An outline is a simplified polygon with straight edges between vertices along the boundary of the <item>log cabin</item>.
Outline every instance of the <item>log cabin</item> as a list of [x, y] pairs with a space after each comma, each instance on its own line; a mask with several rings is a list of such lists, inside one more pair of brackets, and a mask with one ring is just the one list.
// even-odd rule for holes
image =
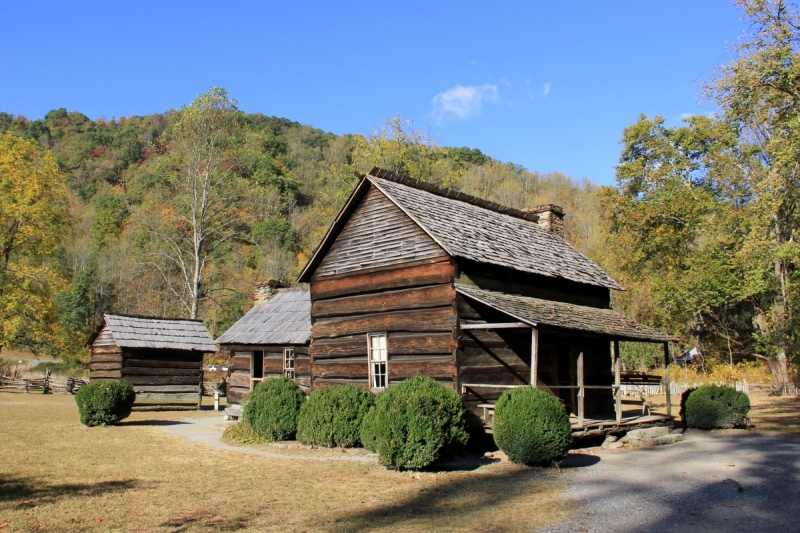
[[222, 350], [231, 351], [231, 374], [228, 378], [226, 414], [232, 417], [240, 417], [243, 404], [256, 384], [265, 378], [286, 376], [290, 377], [307, 393], [310, 389], [310, 369], [309, 346], [311, 330], [310, 310], [311, 306], [310, 293], [307, 288], [278, 288], [274, 282], [269, 282], [256, 288], [256, 296], [254, 306], [216, 341]]
[[176, 410], [199, 409], [202, 396], [203, 366], [203, 354], [218, 351], [212, 337], [204, 324], [198, 320], [158, 318], [105, 314], [102, 323], [88, 339], [87, 346], [91, 346], [90, 381], [113, 380], [125, 380], [132, 384], [136, 393], [133, 410]]
[[458, 392], [464, 401], [470, 424], [491, 431], [494, 401], [507, 389], [532, 384], [558, 398], [570, 413], [574, 432], [599, 434], [673, 422], [671, 415], [630, 416], [621, 409], [619, 341], [662, 343], [666, 355], [672, 336], [634, 321], [611, 309], [611, 291], [624, 289], [598, 266], [563, 239], [563, 211], [552, 204], [524, 210], [508, 207], [376, 168], [361, 179], [297, 279], [311, 286], [310, 390], [342, 383], [353, 383], [377, 392], [419, 372]]

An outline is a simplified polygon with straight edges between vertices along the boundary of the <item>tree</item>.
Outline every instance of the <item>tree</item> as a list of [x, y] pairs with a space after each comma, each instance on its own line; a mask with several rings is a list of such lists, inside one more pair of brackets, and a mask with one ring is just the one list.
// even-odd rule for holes
[[722, 67], [718, 75], [707, 83], [707, 93], [719, 103], [724, 119], [739, 129], [741, 138], [757, 147], [760, 164], [749, 171], [748, 178], [754, 192], [754, 224], [747, 243], [753, 267], [748, 275], [755, 283], [771, 285], [771, 293], [766, 311], [760, 322], [774, 377], [783, 385], [789, 381], [787, 362], [794, 342], [792, 317], [796, 315], [799, 294], [795, 286], [800, 251], [794, 236], [800, 225], [800, 92], [800, 14], [797, 8], [781, 0], [739, 0], [739, 4], [753, 28], [735, 48], [737, 58]]
[[0, 134], [0, 349], [13, 344], [27, 347], [35, 351], [51, 350], [55, 339], [52, 324], [56, 322], [56, 312], [51, 297], [65, 286], [53, 258], [57, 246], [64, 238], [70, 227], [69, 201], [70, 197], [65, 181], [52, 154], [39, 148], [33, 141], [26, 140], [11, 133]]
[[210, 297], [212, 290], [210, 281], [213, 269], [209, 269], [212, 258], [223, 251], [226, 244], [245, 233], [246, 229], [242, 227], [243, 204], [246, 199], [246, 188], [239, 174], [238, 165], [244, 140], [242, 116], [235, 101], [222, 88], [214, 88], [197, 97], [190, 105], [172, 113], [163, 138], [166, 150], [158, 161], [163, 171], [162, 179], [147, 195], [137, 211], [139, 219], [151, 238], [150, 265], [158, 271], [169, 289], [191, 318], [197, 318], [201, 303]]
[[753, 196], [746, 177], [756, 163], [750, 148], [739, 141], [736, 128], [726, 122], [705, 117], [690, 117], [682, 127], [667, 128], [660, 117], [652, 119], [642, 116], [638, 122], [625, 129], [622, 142], [623, 149], [617, 169], [617, 188], [604, 188], [600, 195], [608, 223], [608, 239], [601, 260], [629, 290], [615, 297], [617, 307], [642, 320], [667, 329], [714, 353], [724, 353], [729, 364], [735, 351], [738, 356], [754, 354], [753, 331], [753, 311], [763, 295], [759, 286], [749, 283], [746, 275], [748, 259], [744, 256], [753, 206]]

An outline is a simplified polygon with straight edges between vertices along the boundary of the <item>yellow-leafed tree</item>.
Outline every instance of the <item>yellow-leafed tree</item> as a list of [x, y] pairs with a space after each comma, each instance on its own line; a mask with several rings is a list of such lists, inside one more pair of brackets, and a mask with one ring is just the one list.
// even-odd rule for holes
[[53, 155], [30, 141], [10, 133], [0, 135], [0, 349], [12, 345], [25, 346], [37, 352], [51, 352], [57, 339], [55, 309], [52, 297], [65, 287], [65, 283], [54, 260], [56, 250], [69, 233], [71, 220], [69, 212], [69, 190]]

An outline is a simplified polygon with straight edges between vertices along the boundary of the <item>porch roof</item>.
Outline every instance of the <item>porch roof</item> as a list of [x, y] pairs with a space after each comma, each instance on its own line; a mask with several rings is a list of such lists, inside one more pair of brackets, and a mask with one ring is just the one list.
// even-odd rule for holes
[[455, 287], [457, 292], [469, 298], [495, 309], [531, 326], [544, 326], [599, 334], [613, 339], [646, 342], [670, 342], [678, 339], [651, 327], [641, 324], [613, 310], [590, 307], [486, 290], [471, 286], [456, 284]]

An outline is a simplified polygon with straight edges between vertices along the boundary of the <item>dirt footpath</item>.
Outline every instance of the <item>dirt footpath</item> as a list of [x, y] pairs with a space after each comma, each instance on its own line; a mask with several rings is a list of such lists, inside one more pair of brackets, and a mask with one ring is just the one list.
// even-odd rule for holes
[[781, 436], [765, 436], [741, 431], [713, 432], [689, 430], [678, 444], [639, 450], [608, 450], [594, 449], [570, 455], [562, 468], [568, 483], [567, 499], [577, 500], [581, 511], [553, 527], [545, 528], [545, 532], [682, 532], [705, 531], [744, 532], [779, 532], [800, 531], [800, 440]]

